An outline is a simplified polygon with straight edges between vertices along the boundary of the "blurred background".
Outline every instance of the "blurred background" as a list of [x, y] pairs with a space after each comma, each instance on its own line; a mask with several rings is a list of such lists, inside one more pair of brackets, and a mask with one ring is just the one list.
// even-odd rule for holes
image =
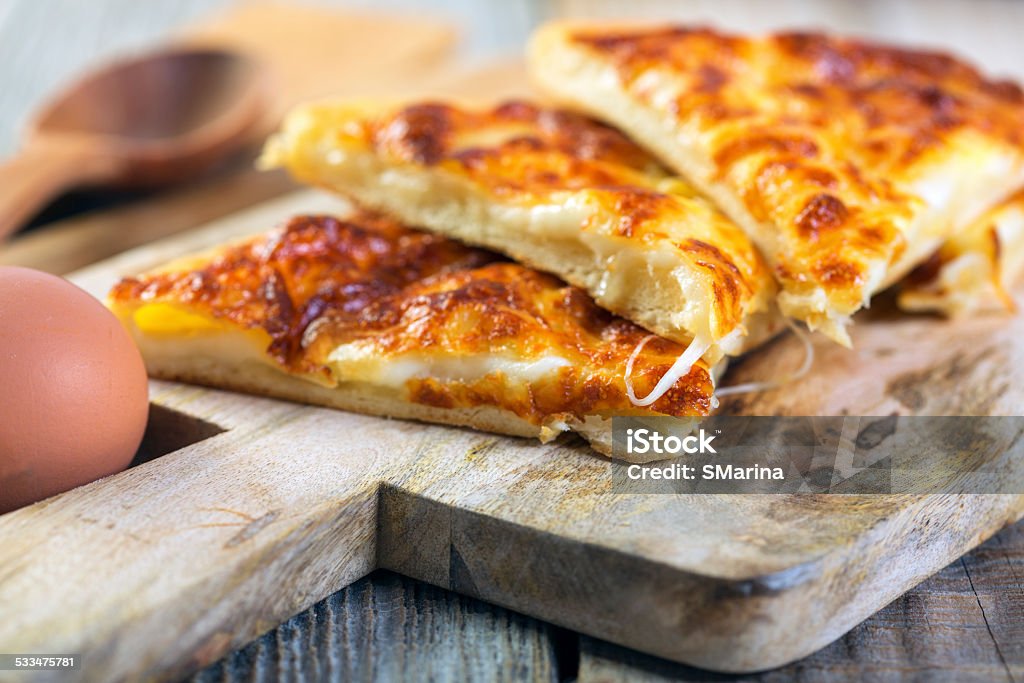
[[[467, 59], [485, 60], [516, 56], [530, 30], [543, 20], [561, 16], [663, 18], [702, 22], [739, 30], [764, 30], [780, 27], [824, 27], [848, 33], [865, 34], [959, 51], [997, 73], [1024, 78], [1024, 3], [1019, 0], [305, 0], [279, 3], [436, 18], [450, 21], [460, 33], [459, 53]], [[31, 111], [47, 96], [86, 66], [118, 54], [143, 49], [185, 27], [233, 6], [258, 3], [250, 0], [2, 0], [0, 10], [0, 155], [10, 155], [17, 147], [19, 135]], [[358, 69], [359, 63], [331, 67]]]
[[[1024, 79], [1024, 3], [1019, 0], [430, 0], [312, 0], [267, 2], [254, 0], [5, 0], [0, 3], [0, 158], [8, 158], [21, 148], [34, 111], [85, 71], [122, 55], [131, 55], [171, 41], [213, 34], [215, 44], [228, 34], [234, 47], [251, 48], [288, 63], [276, 84], [284, 95], [277, 116], [292, 100], [328, 94], [408, 94], [422, 83], [443, 84], [428, 91], [449, 92], [484, 98], [524, 92], [527, 86], [516, 61], [529, 31], [544, 20], [560, 17], [663, 19], [703, 23], [734, 30], [759, 31], [777, 28], [821, 28], [956, 51], [996, 74]], [[20, 263], [63, 273], [116, 252], [196, 224], [290, 189], [285, 180], [268, 178], [227, 183], [224, 167], [211, 187], [207, 175], [185, 188], [213, 187], [212, 195], [161, 207], [161, 216], [184, 205], [189, 216], [128, 236], [110, 227], [105, 235], [95, 223], [78, 256], [72, 259], [67, 242], [52, 244], [36, 236], [0, 245], [0, 263]], [[146, 219], [149, 215], [117, 214], [133, 203], [182, 191], [181, 185], [139, 191], [104, 187], [62, 193], [28, 222], [34, 233], [42, 226], [68, 227], [65, 222], [99, 211], [116, 212], [103, 218], [107, 223]], [[254, 14], [305, 17], [276, 33], [272, 21], [252, 20], [257, 28], [246, 45], [247, 24], [237, 18]], [[226, 168], [251, 170], [257, 136], [247, 151]], [[390, 17], [402, 22], [399, 28], [377, 28], [373, 17]], [[413, 48], [405, 37], [422, 26], [420, 47]], [[316, 18], [335, 12], [337, 31]], [[55, 263], [46, 261], [57, 249], [65, 251]], [[361, 16], [357, 29], [345, 21]], [[316, 37], [302, 27], [318, 28]]]

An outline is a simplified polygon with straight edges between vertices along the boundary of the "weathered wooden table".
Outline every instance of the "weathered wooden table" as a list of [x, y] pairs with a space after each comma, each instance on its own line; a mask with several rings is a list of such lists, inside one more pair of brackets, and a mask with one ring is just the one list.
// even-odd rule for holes
[[[765, 674], [735, 678], [668, 663], [390, 573], [378, 572], [339, 592], [195, 676], [198, 681], [299, 679], [562, 680], [599, 681], [636, 680], [873, 680], [1024, 681], [1024, 522], [1009, 528], [888, 606], [832, 645], [795, 664]], [[37, 100], [85, 61], [115, 50], [137, 47], [228, 0], [177, 0], [173, 3], [139, 3], [123, 0], [82, 3], [72, 0], [6, 0], [0, 10], [0, 153], [13, 150], [17, 128]], [[157, 212], [174, 217], [161, 230], [182, 229], [287, 188], [281, 178], [269, 177], [258, 186], [223, 177], [157, 197], [144, 207], [132, 203], [36, 231], [0, 252], [0, 263], [13, 262], [64, 272], [135, 244], [148, 235], [126, 232]], [[984, 34], [988, 60], [1010, 64], [1020, 43], [1003, 41], [1024, 22], [1024, 4], [989, 0], [955, 0], [939, 3], [906, 2], [890, 8], [879, 3], [801, 2], [773, 3], [776, 24], [792, 13], [794, 23], [829, 23], [860, 31], [880, 27], [889, 34], [929, 32], [930, 42], [941, 43]], [[577, 2], [534, 3], [439, 3], [474, 27], [471, 47], [477, 54], [513, 49], [532, 22], [566, 9], [580, 11]], [[721, 3], [688, 2], [690, 15], [673, 5], [671, 15], [707, 17], [713, 4], [731, 22], [774, 23], [742, 0]], [[175, 207], [194, 206], [196, 197], [205, 197], [203, 215], [176, 216]], [[646, 13], [665, 11], [667, 3], [643, 3]], [[586, 8], [591, 14], [605, 9], [599, 1]], [[387, 2], [400, 8], [416, 2]]]
[[703, 671], [634, 652], [391, 573], [378, 572], [337, 593], [195, 676], [195, 682], [287, 680], [505, 680], [605, 682], [628, 681], [733, 681], [777, 683], [784, 681], [999, 681], [1016, 682], [1024, 679], [1024, 525], [1024, 521], [1007, 529], [889, 605], [836, 642], [799, 662], [758, 675], [730, 676]]

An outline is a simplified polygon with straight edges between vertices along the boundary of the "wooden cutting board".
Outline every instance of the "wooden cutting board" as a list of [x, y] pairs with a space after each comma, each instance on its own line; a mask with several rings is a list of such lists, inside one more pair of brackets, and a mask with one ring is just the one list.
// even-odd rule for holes
[[[9, 651], [83, 654], [79, 677], [90, 680], [174, 679], [203, 666], [379, 566], [646, 652], [716, 670], [747, 671], [778, 666], [818, 649], [1024, 512], [1024, 495], [919, 496], [641, 495], [610, 494], [612, 464], [572, 439], [548, 445], [461, 429], [382, 419], [164, 382], [151, 383], [152, 416], [142, 465], [0, 518], [0, 640]], [[749, 413], [870, 414], [925, 412], [1019, 414], [1024, 402], [1024, 318], [987, 317], [956, 324], [930, 318], [888, 316], [875, 312], [857, 321], [854, 352], [819, 343], [815, 372], [781, 392], [755, 395], [732, 407]], [[178, 255], [270, 227], [294, 213], [341, 210], [341, 200], [308, 191], [288, 196], [190, 233], [133, 251], [76, 274], [74, 280], [99, 297], [118, 279]], [[782, 365], [796, 361], [797, 344], [783, 338], [744, 361], [726, 381], [775, 375]], [[39, 671], [38, 680], [66, 678]]]

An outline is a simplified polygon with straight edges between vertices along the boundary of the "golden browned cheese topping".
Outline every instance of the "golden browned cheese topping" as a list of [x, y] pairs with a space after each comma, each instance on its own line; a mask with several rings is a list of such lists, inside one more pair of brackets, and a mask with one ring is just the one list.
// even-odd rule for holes
[[496, 194], [506, 196], [545, 195], [553, 191], [584, 189], [599, 186], [645, 186], [650, 182], [638, 174], [650, 172], [664, 173], [650, 156], [616, 130], [577, 114], [566, 111], [539, 108], [527, 102], [510, 101], [488, 110], [472, 111], [441, 103], [423, 103], [409, 106], [389, 116], [365, 122], [365, 141], [378, 152], [397, 160], [426, 165], [437, 165], [466, 174]]
[[[501, 203], [526, 207], [563, 205], [569, 192], [586, 197], [591, 214], [580, 226], [581, 231], [608, 234], [635, 244], [637, 248], [678, 249], [690, 255], [701, 251], [699, 266], [720, 296], [713, 301], [719, 334], [730, 332], [743, 322], [753, 299], [759, 299], [772, 280], [768, 269], [748, 237], [682, 180], [667, 173], [652, 156], [615, 129], [567, 110], [545, 108], [521, 101], [510, 101], [486, 110], [465, 109], [441, 103], [421, 103], [375, 115], [351, 118], [334, 124], [332, 143], [343, 149], [356, 144], [390, 161], [439, 169], [466, 179]], [[684, 235], [700, 235], [701, 241], [684, 239]]]
[[[331, 377], [330, 354], [345, 345], [368, 345], [372, 355], [389, 361], [494, 358], [529, 364], [554, 357], [559, 360], [550, 370], [524, 380], [496, 370], [479, 377], [430, 376], [421, 373], [404, 382], [408, 400], [440, 407], [498, 406], [540, 425], [545, 416], [564, 413], [580, 416], [657, 412], [672, 415], [707, 415], [713, 389], [706, 367], [700, 362], [648, 411], [634, 408], [626, 395], [623, 374], [627, 359], [648, 332], [597, 307], [586, 293], [548, 276], [439, 236], [408, 229], [388, 219], [365, 213], [343, 219], [322, 216], [296, 217], [279, 230], [223, 250], [207, 261], [190, 265], [190, 270], [161, 272], [122, 280], [110, 293], [113, 303], [163, 303], [241, 327], [265, 331], [271, 340], [266, 352], [285, 371]], [[648, 392], [684, 349], [679, 345], [656, 337], [646, 345], [636, 362], [632, 380], [638, 392]]]
[[[870, 260], [897, 261], [906, 248], [902, 231], [921, 203], [911, 189], [919, 166], [943, 160], [953, 135], [968, 132], [997, 145], [1024, 148], [1024, 92], [1013, 82], [988, 79], [970, 65], [943, 53], [903, 49], [816, 33], [784, 33], [761, 37], [744, 37], [702, 28], [672, 26], [658, 29], [575, 30], [571, 40], [612, 63], [626, 88], [642, 99], [666, 96], [648, 76], [652, 70], [669, 77], [673, 98], [667, 109], [682, 131], [699, 138], [714, 165], [713, 179], [731, 184], [755, 220], [777, 224], [788, 249], [777, 274], [798, 292], [801, 279], [849, 287], [850, 306], [858, 305]], [[964, 173], [972, 173], [970, 153], [966, 154]], [[831, 252], [831, 261], [819, 257]]]
[[[779, 124], [809, 123], [820, 128], [840, 130], [860, 155], [872, 157], [874, 162], [902, 166], [939, 142], [951, 128], [972, 127], [1020, 146], [1024, 140], [1024, 92], [1012, 81], [988, 79], [969, 64], [944, 53], [905, 49], [817, 33], [782, 33], [760, 38], [739, 37], [704, 28], [668, 27], [662, 29], [589, 36], [583, 31], [575, 38], [613, 60], [629, 83], [650, 67], [668, 68], [687, 79], [686, 95], [676, 101], [676, 113], [681, 119], [691, 115], [722, 121], [747, 118], [770, 107]], [[766, 145], [786, 150], [797, 157], [814, 157], [818, 151], [814, 141], [798, 136], [773, 135], [768, 130], [763, 138], [743, 141], [745, 145]], [[738, 152], [722, 153], [723, 162]]]

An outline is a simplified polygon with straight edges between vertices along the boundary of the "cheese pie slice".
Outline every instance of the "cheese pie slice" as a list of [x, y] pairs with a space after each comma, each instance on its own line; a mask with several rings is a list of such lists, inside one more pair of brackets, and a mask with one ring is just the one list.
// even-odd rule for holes
[[169, 264], [153, 272], [122, 280], [111, 292], [107, 303], [136, 339], [151, 375], [372, 414], [465, 426], [506, 434], [550, 439], [567, 429], [580, 433], [599, 451], [610, 455], [612, 415], [671, 415], [695, 424], [712, 409], [713, 380], [708, 366], [700, 360], [647, 409], [629, 401], [627, 385], [649, 392], [683, 351], [680, 345], [658, 337], [597, 307], [587, 294], [552, 277], [434, 234], [412, 230], [381, 216], [358, 212], [344, 219], [322, 216], [296, 217], [279, 230]]
[[1024, 190], [1021, 190], [949, 240], [926, 262], [913, 271], [902, 286], [898, 300], [900, 307], [910, 311], [933, 311], [952, 316], [992, 310], [1017, 310], [1011, 294], [1013, 285], [1024, 275]]
[[532, 78], [548, 94], [617, 126], [708, 195], [754, 239], [773, 268], [782, 289], [778, 299], [782, 311], [848, 345], [849, 316], [868, 303], [871, 295], [900, 279], [957, 232], [1024, 183], [1024, 94], [1016, 84], [988, 79], [966, 63], [943, 54], [902, 49], [815, 33], [788, 33], [751, 38], [687, 26], [636, 27], [556, 23], [541, 28], [530, 41], [529, 66]]
[[432, 102], [404, 106], [363, 102], [311, 104], [299, 108], [288, 117], [281, 132], [268, 143], [263, 164], [284, 166], [298, 179], [342, 193], [362, 205], [459, 240], [503, 252], [522, 263], [554, 274], [587, 291], [600, 305], [666, 338], [690, 345], [690, 355], [714, 362], [725, 353], [736, 354], [778, 330], [773, 277], [746, 235], [678, 178], [672, 177], [647, 154], [615, 130], [576, 114], [513, 101], [481, 111]]

